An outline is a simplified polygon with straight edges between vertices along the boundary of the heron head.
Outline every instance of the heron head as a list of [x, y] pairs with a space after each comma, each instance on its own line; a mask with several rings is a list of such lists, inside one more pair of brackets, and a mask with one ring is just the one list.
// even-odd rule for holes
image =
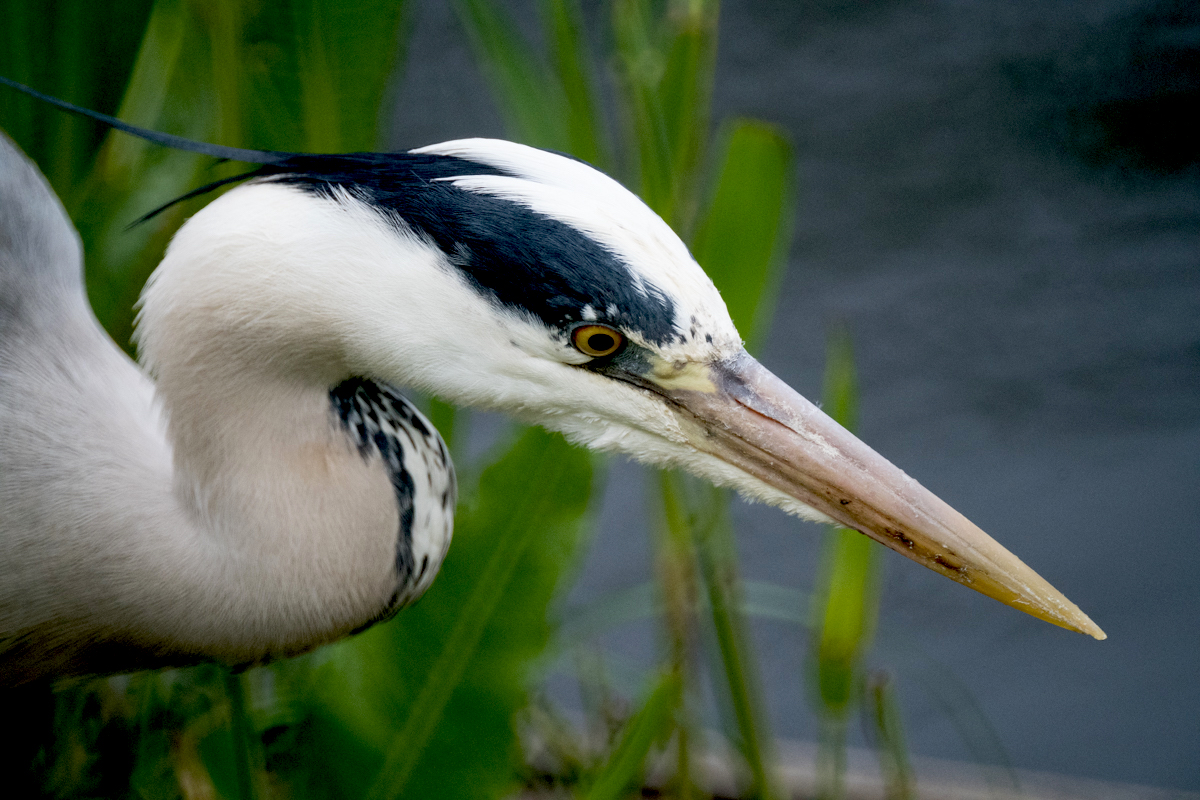
[[[440, 144], [406, 153], [292, 157], [262, 170], [262, 178], [211, 205], [223, 231], [242, 225], [246, 237], [261, 237], [263, 207], [289, 232], [258, 248], [267, 263], [254, 274], [273, 276], [277, 284], [249, 296], [288, 295], [283, 320], [301, 320], [309, 341], [337, 343], [337, 367], [428, 391], [454, 403], [498, 410], [561, 432], [581, 444], [684, 470], [800, 516], [840, 522], [961, 583], [1055, 624], [1102, 638], [1104, 634], [1078, 608], [994, 540], [852, 435], [747, 355], [719, 292], [668, 225], [620, 184], [581, 161], [508, 142], [473, 139]], [[318, 265], [328, 282], [289, 270], [297, 263]], [[237, 317], [259, 321], [272, 315], [260, 303]], [[247, 222], [247, 202], [256, 206], [255, 222]]]

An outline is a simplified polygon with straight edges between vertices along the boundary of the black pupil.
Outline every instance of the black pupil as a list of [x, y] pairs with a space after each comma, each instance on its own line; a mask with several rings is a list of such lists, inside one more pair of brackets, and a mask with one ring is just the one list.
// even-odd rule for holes
[[612, 335], [605, 333], [596, 333], [588, 336], [588, 346], [593, 350], [599, 352], [604, 352], [612, 349], [615, 345], [615, 340]]

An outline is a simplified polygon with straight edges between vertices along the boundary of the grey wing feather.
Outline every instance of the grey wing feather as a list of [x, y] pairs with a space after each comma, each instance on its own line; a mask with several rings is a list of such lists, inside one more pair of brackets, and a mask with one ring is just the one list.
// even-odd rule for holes
[[169, 496], [170, 454], [160, 433], [150, 380], [110, 340], [95, 320], [83, 290], [80, 238], [39, 170], [0, 132], [0, 685], [24, 682], [44, 674], [76, 670], [86, 644], [120, 628], [125, 612], [103, 582], [115, 562], [125, 558], [120, 539], [149, 516], [161, 513], [161, 497]]

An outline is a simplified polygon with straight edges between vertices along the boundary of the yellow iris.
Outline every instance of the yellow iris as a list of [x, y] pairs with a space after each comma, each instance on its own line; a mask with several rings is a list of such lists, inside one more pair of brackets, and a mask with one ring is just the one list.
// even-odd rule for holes
[[602, 357], [610, 355], [618, 350], [623, 342], [623, 337], [621, 333], [608, 326], [592, 324], [581, 326], [572, 332], [572, 342], [579, 351], [591, 357]]

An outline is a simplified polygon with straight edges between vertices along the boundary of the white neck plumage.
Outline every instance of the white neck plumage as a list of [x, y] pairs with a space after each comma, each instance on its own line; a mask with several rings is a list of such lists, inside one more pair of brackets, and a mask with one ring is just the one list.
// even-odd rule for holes
[[[343, 333], [326, 314], [332, 292], [346, 290], [346, 273], [325, 269], [340, 289], [316, 284], [321, 271], [293, 268], [285, 275], [259, 256], [273, 251], [265, 234], [261, 253], [233, 234], [204, 243], [205, 224], [186, 226], [148, 286], [139, 322], [139, 343], [157, 384], [154, 389], [87, 316], [66, 368], [81, 396], [65, 403], [90, 409], [97, 441], [83, 443], [66, 482], [89, 481], [105, 499], [72, 516], [86, 523], [43, 545], [63, 551], [53, 558], [30, 559], [75, 576], [73, 586], [57, 586], [54, 574], [29, 577], [54, 599], [35, 606], [51, 618], [20, 620], [13, 625], [41, 637], [29, 643], [30, 658], [58, 658], [60, 671], [87, 671], [210, 658], [241, 664], [310, 649], [365, 625], [429, 586], [449, 539], [454, 494], [417, 520], [411, 560], [428, 562], [417, 586], [406, 586], [397, 571], [404, 532], [393, 474], [374, 445], [365, 448], [333, 409], [330, 390], [355, 373], [346, 364]], [[431, 471], [453, 480], [448, 464], [422, 459], [399, 431], [409, 450], [399, 461], [427, 484]], [[275, 292], [268, 302], [255, 294], [256, 285]], [[90, 641], [116, 642], [101, 648], [86, 647]]]

